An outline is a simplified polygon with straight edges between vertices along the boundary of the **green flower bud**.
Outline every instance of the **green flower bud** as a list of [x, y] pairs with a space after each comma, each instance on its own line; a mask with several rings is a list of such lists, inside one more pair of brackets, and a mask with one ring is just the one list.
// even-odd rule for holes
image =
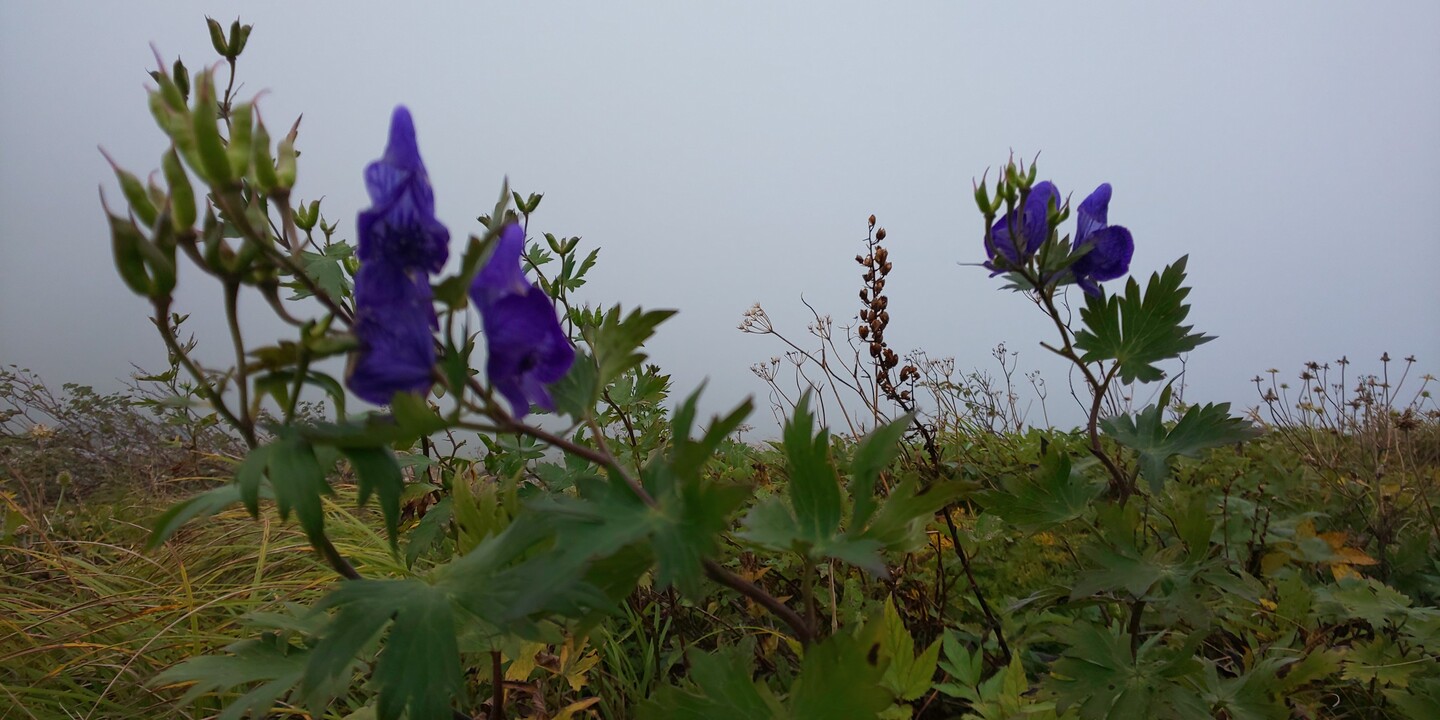
[[172, 223], [176, 232], [183, 233], [192, 229], [196, 220], [197, 212], [194, 192], [188, 177], [182, 166], [178, 155], [173, 147], [162, 157], [162, 170], [170, 190], [170, 211]]
[[120, 184], [123, 193], [132, 211], [146, 227], [153, 226], [157, 217], [158, 209], [148, 196], [143, 185], [137, 176], [119, 167], [102, 147], [100, 151], [112, 168]]
[[256, 184], [260, 191], [268, 195], [274, 191], [279, 182], [276, 172], [275, 163], [270, 150], [270, 137], [262, 121], [258, 109], [256, 109], [252, 143], [254, 178]]
[[207, 16], [206, 20], [213, 47], [218, 54], [225, 57], [229, 57], [229, 45], [226, 39], [221, 25], [215, 20]]
[[215, 94], [211, 72], [201, 73], [198, 79], [195, 109], [190, 113], [200, 167], [193, 168], [212, 185], [222, 187], [230, 185], [234, 179], [224, 142], [219, 134], [218, 123], [219, 106]]
[[298, 132], [298, 128], [304, 115], [298, 117], [288, 134], [281, 142], [277, 150], [278, 157], [276, 166], [277, 180], [277, 187], [287, 191], [292, 188], [296, 180], [298, 152], [293, 148]]
[[229, 165], [237, 177], [245, 175], [248, 170], [252, 152], [251, 148], [254, 111], [253, 103], [245, 103], [232, 108], [231, 112], [230, 135], [227, 151]]

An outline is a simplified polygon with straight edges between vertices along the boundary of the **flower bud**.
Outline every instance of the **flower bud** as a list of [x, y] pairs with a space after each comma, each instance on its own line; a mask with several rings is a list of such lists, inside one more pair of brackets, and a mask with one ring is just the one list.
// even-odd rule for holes
[[171, 219], [175, 231], [183, 233], [192, 229], [197, 217], [197, 207], [193, 189], [189, 179], [182, 166], [178, 155], [173, 147], [162, 157], [162, 171], [169, 187], [169, 198]]
[[229, 48], [229, 44], [225, 38], [223, 29], [219, 22], [207, 16], [206, 20], [213, 48], [219, 55], [228, 57]]

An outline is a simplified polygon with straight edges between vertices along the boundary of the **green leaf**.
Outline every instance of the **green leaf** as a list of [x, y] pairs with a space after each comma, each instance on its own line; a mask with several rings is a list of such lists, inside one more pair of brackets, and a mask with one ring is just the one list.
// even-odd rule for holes
[[241, 499], [252, 517], [258, 519], [259, 509], [258, 505], [264, 474], [269, 465], [272, 449], [272, 445], [263, 445], [250, 450], [237, 469], [236, 481]]
[[420, 554], [430, 548], [442, 538], [452, 516], [451, 498], [445, 497], [434, 504], [409, 533], [409, 540], [406, 550], [406, 567], [413, 567]]
[[[1204, 450], [1244, 441], [1260, 434], [1247, 420], [1229, 416], [1229, 403], [1211, 404], [1190, 407], [1175, 427], [1167, 432], [1163, 422], [1164, 401], [1158, 404], [1149, 406], [1135, 416], [1121, 415], [1102, 420], [1100, 424], [1106, 435], [1139, 454], [1140, 475], [1147, 480], [1152, 493], [1159, 493], [1169, 473], [1168, 461], [1173, 456], [1199, 457]], [[1168, 397], [1168, 389], [1161, 398]]]
[[557, 411], [578, 419], [583, 418], [593, 410], [600, 397], [599, 372], [593, 357], [582, 350], [577, 350], [575, 360], [566, 376], [549, 386]]
[[644, 311], [637, 308], [621, 319], [619, 305], [607, 312], [601, 325], [585, 328], [585, 337], [597, 362], [599, 378], [597, 383], [598, 387], [604, 387], [630, 369], [643, 363], [647, 356], [640, 350], [659, 324], [677, 313], [673, 310]]
[[887, 597], [882, 616], [882, 653], [890, 660], [882, 679], [882, 685], [893, 694], [897, 700], [916, 700], [931, 689], [933, 677], [937, 667], [941, 642], [938, 638], [918, 656], [915, 655], [914, 641], [899, 615], [892, 598]]
[[789, 471], [788, 493], [798, 526], [800, 538], [813, 543], [818, 543], [834, 535], [840, 524], [842, 506], [839, 480], [829, 455], [829, 434], [823, 428], [815, 432], [813, 415], [809, 411], [810, 394], [806, 393], [796, 406], [793, 418], [785, 424], [782, 435]]
[[241, 494], [239, 486], [233, 482], [212, 489], [171, 506], [156, 519], [152, 532], [146, 544], [147, 551], [158, 548], [186, 523], [195, 518], [210, 516], [241, 500]]
[[922, 490], [917, 479], [907, 478], [895, 486], [885, 501], [871, 517], [870, 522], [859, 535], [863, 538], [873, 540], [891, 552], [907, 552], [916, 548], [923, 540], [924, 528], [940, 510], [972, 489], [974, 485], [964, 482], [951, 481], [937, 482]]
[[1103, 491], [1103, 485], [1085, 476], [1081, 469], [1072, 466], [1069, 456], [1063, 449], [1052, 447], [1041, 457], [1040, 466], [1032, 474], [1004, 480], [1001, 489], [977, 493], [977, 499], [989, 511], [1027, 531], [1042, 531], [1079, 517]]
[[349, 684], [353, 665], [361, 651], [387, 626], [391, 626], [372, 678], [378, 689], [377, 717], [381, 720], [398, 720], [407, 709], [410, 718], [448, 718], [452, 700], [460, 695], [462, 684], [453, 605], [444, 589], [415, 580], [352, 580], [341, 584], [317, 605], [317, 610], [336, 609], [336, 614], [312, 652], [301, 681], [306, 703], [316, 717], [334, 694]]
[[270, 715], [278, 699], [298, 683], [304, 670], [307, 654], [305, 650], [292, 646], [272, 634], [259, 639], [243, 640], [224, 648], [225, 655], [210, 655], [191, 658], [169, 668], [148, 683], [154, 687], [193, 683], [180, 700], [180, 704], [188, 704], [207, 694], [229, 691], [237, 687], [254, 683], [258, 685], [234, 700], [228, 700], [225, 710], [217, 717], [227, 720], [238, 720], [244, 716], [265, 717]]
[[794, 720], [820, 720], [873, 718], [892, 704], [892, 695], [880, 684], [885, 672], [880, 639], [872, 637], [875, 633], [862, 631], [862, 638], [857, 638], [845, 633], [837, 633], [824, 641], [806, 648], [799, 675], [792, 690], [789, 703]]
[[1183, 286], [1187, 258], [1183, 257], [1160, 273], [1152, 275], [1142, 297], [1139, 284], [1131, 277], [1123, 295], [1087, 296], [1087, 305], [1080, 311], [1085, 327], [1075, 333], [1075, 346], [1083, 352], [1082, 360], [1088, 363], [1114, 359], [1120, 380], [1125, 383], [1150, 382], [1164, 378], [1164, 373], [1154, 364], [1177, 357], [1214, 338], [1191, 331], [1193, 326], [1182, 325], [1191, 308], [1183, 302], [1191, 290]]
[[751, 680], [753, 657], [752, 643], [740, 646], [703, 652], [692, 650], [686, 654], [690, 667], [688, 676], [694, 687], [693, 691], [665, 685], [637, 709], [640, 720], [732, 720], [736, 718], [779, 720], [783, 715], [768, 691]]
[[900, 442], [914, 418], [913, 414], [908, 414], [877, 428], [863, 438], [856, 447], [850, 466], [851, 475], [849, 490], [853, 504], [850, 524], [852, 528], [864, 527], [875, 507], [874, 489], [880, 473], [889, 466], [900, 450]]
[[1411, 720], [1432, 720], [1440, 716], [1440, 678], [1430, 677], [1413, 681], [1408, 689], [1388, 688], [1383, 691], [1386, 698], [1397, 707]]
[[384, 519], [387, 535], [393, 548], [397, 546], [400, 499], [403, 488], [403, 476], [399, 465], [390, 449], [386, 447], [369, 448], [340, 448], [355, 470], [358, 487], [358, 504], [363, 507], [372, 494], [376, 494]]
[[[306, 251], [301, 254], [304, 271], [309, 278], [332, 299], [338, 300], [351, 295], [351, 282], [345, 271], [342, 263], [346, 253], [333, 251], [336, 246], [332, 246], [332, 251], [323, 254]], [[292, 286], [295, 292], [290, 299], [295, 300], [309, 297], [313, 295], [304, 284], [297, 282]]]
[[1426, 668], [1434, 659], [1427, 660], [1425, 652], [1405, 652], [1390, 638], [1382, 635], [1374, 639], [1356, 642], [1344, 660], [1342, 678], [1364, 683], [1377, 682], [1382, 685], [1402, 688], [1408, 686], [1410, 677]]
[[281, 519], [287, 519], [293, 510], [307, 536], [313, 544], [324, 541], [324, 520], [322, 496], [333, 492], [326, 481], [324, 469], [316, 458], [314, 447], [300, 436], [291, 435], [281, 437], [272, 443], [268, 468]]

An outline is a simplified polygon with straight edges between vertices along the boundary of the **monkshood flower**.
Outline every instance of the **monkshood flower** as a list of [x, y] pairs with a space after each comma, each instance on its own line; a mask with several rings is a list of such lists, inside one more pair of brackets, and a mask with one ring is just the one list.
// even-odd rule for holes
[[449, 231], [435, 216], [433, 191], [418, 150], [412, 118], [405, 106], [397, 106], [392, 117], [388, 142], [384, 155], [365, 169], [365, 180], [372, 207], [360, 213], [357, 223], [358, 241], [357, 256], [361, 262], [386, 262], [409, 270], [420, 269], [430, 273], [439, 272], [448, 258]]
[[1116, 279], [1127, 273], [1134, 249], [1132, 234], [1125, 227], [1107, 225], [1108, 207], [1112, 191], [1109, 183], [1103, 183], [1079, 205], [1074, 247], [1076, 251], [1089, 247], [1089, 251], [1079, 258], [1070, 268], [1077, 284], [1089, 295], [1100, 295], [1098, 282]]
[[361, 263], [354, 289], [356, 309], [353, 330], [360, 344], [347, 373], [347, 386], [361, 398], [376, 404], [387, 404], [396, 392], [426, 393], [432, 385], [432, 367], [435, 361], [433, 334], [437, 325], [428, 275], [441, 269], [448, 256], [449, 231], [434, 215], [434, 196], [418, 150], [413, 122], [407, 109], [400, 105], [394, 110], [385, 154], [366, 168], [365, 181], [373, 206], [361, 212], [357, 222], [359, 241], [357, 255]]
[[[1023, 266], [1033, 257], [1049, 236], [1048, 213], [1051, 204], [1058, 208], [1061, 202], [1059, 192], [1053, 183], [1045, 180], [1032, 188], [1023, 207], [1012, 213], [1002, 217], [992, 226], [986, 245], [986, 250], [990, 260], [983, 265], [992, 271], [992, 276]], [[1011, 228], [1012, 217], [1019, 222], [1018, 232]], [[997, 266], [995, 262], [997, 256], [1005, 260], [1005, 266]]]
[[353, 329], [359, 341], [359, 348], [352, 358], [346, 375], [347, 386], [360, 398], [378, 405], [388, 404], [396, 392], [426, 393], [432, 385], [432, 368], [435, 362], [434, 332], [438, 327], [428, 275], [410, 271], [382, 262], [362, 263], [355, 282], [356, 311]]
[[512, 224], [504, 227], [492, 256], [473, 281], [469, 294], [480, 312], [488, 349], [487, 376], [492, 386], [509, 401], [517, 419], [527, 415], [532, 404], [553, 411], [554, 403], [547, 386], [563, 378], [574, 362], [575, 353], [557, 318], [555, 309], [548, 295], [536, 285], [526, 280], [520, 262], [525, 236], [519, 225]]

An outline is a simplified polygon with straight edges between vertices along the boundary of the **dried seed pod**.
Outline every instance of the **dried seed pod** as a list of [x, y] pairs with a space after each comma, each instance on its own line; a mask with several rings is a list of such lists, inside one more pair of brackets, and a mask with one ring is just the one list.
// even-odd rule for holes
[[882, 325], [888, 325], [889, 319], [888, 311], [882, 310], [879, 313], [878, 319]]
[[875, 237], [877, 241], [883, 241], [886, 236], [886, 230], [882, 227], [876, 231]]
[[888, 275], [892, 268], [892, 263], [884, 262], [882, 266], [880, 271], [882, 275]]
[[877, 221], [875, 214], [871, 214], [868, 219], [868, 224], [870, 228], [874, 227]]
[[882, 346], [877, 342], [872, 342], [870, 345], [870, 356], [878, 358], [881, 354], [882, 350]]
[[859, 296], [862, 302], [868, 304], [870, 301], [869, 294], [867, 289], [862, 288], [859, 292]]
[[888, 250], [882, 246], [878, 246], [875, 250], [874, 256], [877, 262], [884, 264], [888, 258]]
[[859, 254], [858, 253], [855, 257], [856, 262], [863, 265], [864, 263], [864, 258]]
[[878, 309], [883, 310], [888, 309], [888, 296], [881, 296], [875, 298], [875, 305]]
[[870, 331], [869, 325], [861, 325], [858, 329], [858, 336], [862, 341], [867, 339]]

